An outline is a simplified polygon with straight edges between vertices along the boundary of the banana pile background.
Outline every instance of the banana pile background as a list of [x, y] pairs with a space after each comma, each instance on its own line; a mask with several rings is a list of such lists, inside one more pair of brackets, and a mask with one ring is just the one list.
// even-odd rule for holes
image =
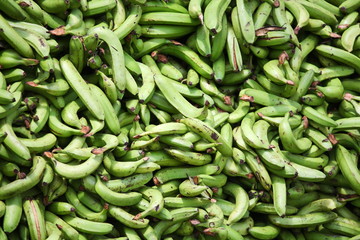
[[262, 239], [305, 240], [320, 239], [360, 239], [360, 172], [358, 166], [360, 147], [360, 29], [359, 17], [360, 0], [60, 0], [0, 0], [0, 240], [34, 239], [99, 240], [217, 239], [221, 240]]

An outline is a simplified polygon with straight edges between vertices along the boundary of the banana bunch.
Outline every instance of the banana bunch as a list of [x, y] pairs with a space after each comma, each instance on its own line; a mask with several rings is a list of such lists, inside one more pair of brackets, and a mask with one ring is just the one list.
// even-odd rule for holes
[[0, 239], [29, 239], [33, 240], [60, 239], [98, 240], [103, 239], [205, 239], [358, 239], [360, 235], [360, 173], [358, 163], [360, 151], [360, 29], [359, 16], [360, 0], [123, 0], [1, 0], [0, 8]]

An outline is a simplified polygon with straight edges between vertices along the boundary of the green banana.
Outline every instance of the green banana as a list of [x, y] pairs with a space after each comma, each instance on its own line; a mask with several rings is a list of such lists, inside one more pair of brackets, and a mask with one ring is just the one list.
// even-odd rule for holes
[[188, 13], [188, 11], [186, 8], [179, 4], [171, 2], [163, 3], [165, 2], [152, 1], [148, 1], [142, 6], [142, 10], [145, 14], [145, 12], [152, 12], [157, 11], [170, 12]]
[[159, 52], [165, 54], [171, 55], [179, 58], [185, 61], [186, 62], [196, 70], [199, 74], [208, 79], [211, 79], [213, 75], [213, 71], [211, 67], [201, 60], [197, 54], [193, 51], [187, 47], [183, 45], [177, 45], [171, 44], [173, 45], [168, 45], [159, 49]]
[[347, 1], [343, 1], [339, 6], [340, 11], [344, 13], [349, 13], [356, 9], [360, 6], [360, 3], [357, 1], [353, 1], [345, 0]]
[[221, 32], [222, 30], [222, 22], [223, 16], [227, 8], [231, 1], [228, 0], [224, 1], [218, 0], [214, 0], [209, 3], [205, 8], [204, 13], [204, 19], [203, 19], [205, 27], [208, 29], [215, 35]]
[[204, 18], [202, 9], [202, 5], [204, 1], [205, 0], [191, 0], [190, 2], [189, 0], [188, 9], [189, 15], [193, 18], [198, 18], [200, 21], [202, 25], [203, 23], [203, 18]]
[[227, 28], [227, 41], [226, 48], [228, 56], [228, 58], [233, 70], [237, 72], [237, 71], [241, 71], [243, 68], [243, 61], [241, 51], [236, 37], [233, 28], [229, 25]]
[[273, 215], [269, 215], [268, 219], [269, 218], [270, 222], [277, 226], [279, 226], [287, 228], [296, 228], [310, 226], [314, 224], [319, 224], [328, 222], [334, 220], [337, 216], [337, 214], [333, 212], [317, 212], [315, 213], [311, 213], [299, 216], [298, 215], [288, 216], [282, 218], [278, 216]]
[[46, 235], [46, 232], [45, 219], [42, 212], [41, 213], [40, 207], [37, 201], [29, 199], [30, 200], [25, 200], [23, 204], [24, 211], [27, 221], [30, 233], [31, 238], [34, 239], [45, 239]]
[[360, 32], [360, 26], [359, 24], [355, 24], [346, 29], [342, 34], [341, 39], [341, 43], [344, 49], [345, 49], [349, 52], [352, 52], [356, 37], [359, 36]]
[[[25, 39], [20, 36], [9, 24], [6, 19], [2, 16], [0, 16], [0, 27], [2, 30], [0, 34], [1, 39], [2, 38], [7, 42], [18, 52], [23, 56], [29, 58], [35, 57], [34, 56], [33, 51], [29, 44], [25, 41]], [[5, 5], [3, 6], [6, 6], [6, 2]]]
[[325, 45], [320, 45], [315, 48], [315, 49], [318, 53], [325, 57], [327, 57], [333, 60], [338, 61], [344, 63], [349, 66], [354, 68], [357, 73], [359, 73], [360, 69], [358, 68], [360, 61], [358, 57], [353, 54], [346, 51], [338, 48]]
[[300, 29], [307, 25], [309, 21], [310, 15], [309, 13], [304, 6], [297, 2], [292, 0], [285, 0], [285, 7], [293, 14], [297, 21], [297, 25], [294, 29], [294, 33], [297, 34], [299, 33]]
[[317, 123], [324, 126], [334, 127], [338, 126], [338, 123], [329, 117], [323, 114], [310, 106], [304, 106], [301, 112], [305, 116]]
[[150, 24], [148, 23], [155, 24], [173, 25], [188, 26], [195, 26], [199, 25], [200, 21], [201, 20], [195, 19], [190, 17], [190, 15], [186, 13], [168, 12], [150, 12], [146, 13], [143, 13], [139, 21], [140, 24]]
[[238, 12], [239, 20], [241, 28], [241, 31], [246, 42], [250, 44], [254, 43], [255, 39], [255, 31], [254, 22], [250, 10], [247, 6], [249, 2], [244, 0], [237, 0], [236, 3], [237, 8]]
[[269, 225], [265, 226], [255, 226], [250, 228], [249, 230], [249, 234], [254, 237], [258, 239], [269, 239], [276, 238], [280, 233], [280, 228], [273, 225]]
[[95, 222], [77, 217], [69, 215], [63, 216], [63, 220], [72, 227], [77, 230], [84, 233], [94, 234], [98, 235], [107, 234], [111, 232], [114, 226], [112, 224], [108, 223]]
[[338, 22], [335, 15], [331, 12], [315, 3], [302, 0], [297, 0], [295, 1], [303, 5], [310, 15], [311, 18], [320, 19], [322, 20], [327, 24], [331, 26], [333, 26], [337, 24]]

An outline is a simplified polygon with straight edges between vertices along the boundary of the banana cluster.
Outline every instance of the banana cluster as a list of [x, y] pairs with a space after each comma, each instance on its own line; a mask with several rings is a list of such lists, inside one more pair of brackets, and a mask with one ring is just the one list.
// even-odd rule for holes
[[0, 0], [0, 239], [60, 240], [143, 239], [147, 240], [208, 239], [227, 240], [258, 239], [360, 239], [360, 174], [358, 163], [360, 147], [360, 45], [359, 0], [79, 0]]

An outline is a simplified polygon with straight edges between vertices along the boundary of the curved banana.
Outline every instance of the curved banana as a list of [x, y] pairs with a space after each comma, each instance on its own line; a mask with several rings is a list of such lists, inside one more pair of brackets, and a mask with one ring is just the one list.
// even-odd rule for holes
[[[278, 0], [279, 6], [273, 10], [273, 18], [277, 26], [280, 26], [285, 28], [285, 30], [284, 31], [288, 33], [291, 37], [290, 41], [296, 45], [298, 47], [300, 47], [300, 44], [296, 34], [295, 33], [295, 32], [291, 25], [291, 21], [289, 21], [289, 20], [286, 13], [287, 13], [285, 7], [285, 0]], [[289, 15], [292, 16], [292, 14]]]
[[254, 226], [248, 229], [249, 233], [249, 234], [255, 238], [260, 239], [275, 239], [280, 233], [280, 228], [273, 225], [267, 225], [265, 226]]
[[16, 229], [20, 222], [23, 211], [22, 203], [22, 199], [21, 195], [17, 195], [10, 198], [6, 199], [5, 204], [6, 204], [5, 213], [3, 217], [3, 230], [8, 233], [12, 232]]
[[146, 13], [143, 13], [138, 23], [143, 25], [150, 24], [173, 25], [188, 26], [196, 26], [200, 24], [200, 20], [198, 19], [191, 18], [189, 14], [188, 13], [166, 12], [150, 12]]
[[254, 44], [257, 46], [262, 47], [272, 47], [286, 44], [291, 39], [291, 35], [288, 33], [284, 31], [268, 31], [264, 36], [260, 36], [255, 42]]
[[333, 198], [324, 198], [326, 199], [321, 199], [313, 201], [302, 207], [297, 214], [300, 215], [302, 215], [314, 212], [323, 211], [330, 211], [343, 206], [345, 204], [343, 203], [342, 203]]
[[173, 45], [168, 45], [159, 49], [159, 53], [161, 53], [171, 55], [179, 58], [185, 61], [186, 62], [196, 70], [199, 74], [208, 79], [211, 79], [213, 76], [213, 71], [211, 67], [199, 58], [199, 57], [196, 53], [186, 46], [182, 45], [178, 45], [172, 44]]
[[352, 52], [356, 38], [360, 35], [360, 23], [356, 24], [351, 26], [342, 33], [341, 39], [341, 43], [344, 49], [348, 51], [348, 52]]
[[324, 224], [324, 226], [325, 228], [337, 233], [342, 234], [344, 234], [354, 236], [357, 238], [356, 236], [360, 235], [360, 225], [358, 222], [358, 221], [350, 219], [343, 217], [338, 216], [338, 217], [331, 222]]
[[223, 1], [224, 0], [214, 0], [209, 3], [205, 8], [204, 15], [204, 24], [206, 27], [208, 29], [215, 35], [222, 31], [222, 22], [223, 16], [227, 8], [231, 1], [227, 0]]
[[337, 65], [335, 66], [330, 66], [322, 68], [319, 68], [320, 74], [317, 78], [318, 81], [322, 81], [328, 79], [340, 77], [348, 76], [354, 73], [354, 69], [352, 67], [341, 65]]
[[209, 30], [206, 26], [202, 25], [203, 26], [199, 26], [196, 32], [196, 46], [198, 51], [201, 55], [206, 57], [210, 57], [211, 55], [212, 50], [211, 49], [210, 38], [210, 34]]
[[203, 118], [203, 116], [207, 114], [207, 110], [208, 106], [206, 105], [202, 108], [197, 108], [187, 101], [180, 93], [171, 83], [173, 80], [166, 77], [162, 75], [155, 75], [154, 78], [155, 78], [155, 82], [157, 86], [164, 95], [169, 102], [181, 113], [185, 116], [188, 117], [194, 117]]
[[255, 122], [255, 113], [251, 112], [247, 114], [244, 117], [241, 122], [241, 127], [243, 135], [243, 137], [246, 143], [250, 146], [257, 149], [269, 149], [269, 142], [264, 142], [262, 138], [258, 137], [254, 131], [253, 127]]
[[92, 154], [92, 156], [82, 163], [77, 165], [66, 164], [58, 161], [54, 159], [50, 159], [54, 167], [55, 172], [60, 175], [67, 178], [72, 179], [79, 179], [91, 174], [93, 172], [99, 167], [103, 159], [103, 155], [102, 153], [100, 154]]
[[264, 27], [264, 26], [266, 22], [269, 17], [272, 10], [272, 5], [264, 1], [259, 6], [253, 16], [254, 25], [254, 29], [256, 30], [260, 28]]
[[246, 42], [250, 44], [254, 43], [255, 39], [255, 29], [252, 14], [247, 6], [248, 1], [242, 0], [237, 0], [236, 2], [241, 30], [244, 38]]
[[[188, 13], [188, 11], [186, 8], [179, 4], [174, 2], [166, 2], [151, 1], [147, 1], [143, 6], [142, 4], [142, 9], [144, 13], [147, 12], [157, 12], [155, 11], [162, 12], [170, 12]], [[190, 5], [189, 7], [189, 13], [191, 17], [195, 18], [197, 17], [193, 17], [190, 13]]]
[[311, 18], [320, 19], [324, 21], [327, 24], [331, 26], [335, 26], [338, 22], [338, 21], [335, 15], [331, 12], [315, 3], [303, 0], [297, 0], [295, 1], [303, 5], [310, 15]]
[[349, 13], [343, 17], [340, 21], [338, 27], [337, 25], [337, 29], [340, 31], [343, 31], [347, 29], [351, 26], [355, 24], [358, 20], [359, 16], [359, 13], [355, 11], [350, 13]]
[[98, 100], [100, 104], [101, 104], [104, 111], [105, 121], [105, 123], [108, 128], [112, 133], [117, 135], [120, 134], [120, 123], [113, 107], [110, 101], [105, 94], [100, 88], [95, 85], [91, 84], [89, 84], [89, 86], [92, 92]]
[[344, 1], [339, 5], [339, 7], [340, 11], [344, 13], [348, 13], [352, 12], [358, 8], [360, 7], [360, 3], [359, 1], [355, 1], [348, 0]]
[[360, 58], [351, 53], [348, 52], [339, 48], [334, 47], [326, 45], [320, 45], [315, 48], [315, 49], [320, 55], [345, 64], [349, 66], [354, 68], [357, 73], [360, 73]]
[[279, 125], [279, 134], [283, 147], [287, 150], [294, 153], [301, 153], [306, 151], [310, 148], [312, 143], [309, 139], [305, 138], [296, 139], [292, 130], [289, 123], [290, 113], [286, 113], [285, 116]]
[[338, 125], [338, 123], [336, 121], [329, 117], [324, 114], [323, 114], [310, 106], [304, 106], [301, 112], [302, 112], [302, 114], [315, 122], [321, 125], [331, 127], [337, 127]]
[[[142, 36], [150, 38], [154, 38], [154, 39], [147, 40], [153, 42], [155, 38], [165, 39], [173, 39], [182, 37], [187, 35], [193, 32], [197, 29], [193, 26], [180, 26], [172, 25], [174, 26], [166, 25], [142, 25], [141, 30], [141, 32]], [[162, 43], [158, 45], [163, 45]]]
[[30, 30], [19, 29], [14, 28], [17, 33], [34, 49], [36, 53], [40, 55], [42, 58], [46, 58], [49, 57], [50, 53], [50, 47], [45, 38], [41, 35], [40, 35], [36, 32], [34, 32]]
[[128, 15], [124, 22], [114, 31], [115, 36], [116, 34], [117, 39], [121, 40], [125, 38], [130, 32], [134, 30], [134, 29], [137, 25], [142, 15], [142, 8], [140, 5], [136, 4], [131, 4], [131, 6], [129, 10]]
[[133, 215], [129, 213], [123, 209], [122, 208], [111, 205], [109, 207], [109, 214], [112, 216], [121, 223], [128, 227], [138, 229], [144, 228], [148, 226], [149, 222], [149, 220], [147, 219], [135, 220]]
[[30, 171], [24, 179], [18, 179], [11, 182], [0, 187], [0, 198], [1, 200], [10, 198], [15, 196], [22, 192], [24, 192], [32, 188], [41, 181], [43, 173], [45, 169], [46, 163], [45, 159], [39, 156], [37, 156], [33, 158], [33, 165]]
[[266, 75], [270, 80], [277, 84], [282, 84], [294, 85], [294, 83], [293, 81], [286, 78], [285, 76], [285, 72], [282, 68], [282, 65], [280, 65], [277, 59], [273, 59], [275, 60], [271, 60], [264, 65], [263, 68]]
[[238, 221], [243, 218], [247, 209], [249, 205], [249, 200], [248, 196], [245, 191], [241, 186], [228, 182], [224, 187], [225, 192], [234, 196], [235, 200], [235, 207], [229, 216], [228, 221], [227, 219], [227, 224], [230, 224]]
[[298, 215], [288, 216], [282, 217], [273, 215], [269, 215], [268, 219], [269, 217], [270, 222], [277, 226], [278, 226], [286, 228], [300, 228], [310, 226], [316, 224], [320, 224], [328, 222], [334, 220], [337, 216], [337, 214], [333, 212], [317, 212], [315, 213], [311, 213], [299, 216]]
[[86, 8], [86, 11], [84, 11], [84, 16], [91, 16], [99, 14], [104, 13], [113, 9], [116, 7], [116, 1], [112, 0], [107, 0], [105, 1], [98, 1], [92, 2], [88, 1], [86, 5], [85, 3], [81, 4], [81, 6], [82, 9]]
[[358, 173], [358, 169], [354, 161], [352, 161], [352, 157], [350, 155], [349, 151], [344, 147], [340, 145], [337, 145], [336, 152], [336, 159], [342, 172], [344, 176], [349, 182], [352, 189], [358, 193], [360, 192], [359, 184], [360, 178], [360, 174]]
[[277, 96], [278, 95], [271, 94], [260, 90], [248, 88], [246, 89], [242, 89], [239, 94], [240, 99], [243, 100], [256, 103], [265, 106], [269, 106], [280, 105], [284, 104], [285, 105], [290, 105], [296, 108], [298, 111], [301, 110], [302, 106], [298, 103], [292, 100]]
[[223, 144], [216, 146], [217, 149], [225, 156], [232, 156], [232, 149], [220, 134], [214, 129], [204, 122], [198, 119], [192, 118], [185, 118], [180, 120], [180, 122], [186, 125], [189, 129], [198, 134], [210, 142], [218, 142]]
[[96, 35], [108, 45], [110, 52], [111, 58], [111, 62], [110, 64], [113, 71], [113, 80], [119, 91], [122, 92], [125, 90], [126, 82], [126, 78], [123, 76], [126, 76], [125, 60], [122, 45], [119, 39], [117, 38], [115, 33], [110, 30], [103, 27], [97, 27], [90, 29], [88, 32], [89, 35], [93, 34]]
[[3, 30], [0, 32], [0, 36], [7, 42], [18, 52], [22, 55], [22, 56], [30, 58], [34, 57], [33, 51], [29, 44], [25, 40], [25, 39], [20, 36], [9, 24], [5, 18], [1, 15], [0, 18], [0, 28]]
[[188, 9], [189, 15], [193, 18], [198, 18], [200, 20], [201, 24], [204, 24], [203, 19], [204, 18], [203, 14], [202, 7], [204, 0], [191, 0], [190, 2], [189, 0]]
[[94, 116], [100, 120], [104, 120], [104, 112], [99, 103], [97, 99], [93, 97], [89, 86], [83, 78], [69, 59], [69, 55], [66, 55], [60, 59], [60, 65], [63, 73], [66, 79], [71, 87], [77, 94], [82, 101], [88, 109]]
[[297, 25], [294, 30], [295, 34], [298, 34], [301, 28], [307, 25], [309, 21], [310, 15], [309, 13], [304, 6], [297, 2], [292, 0], [285, 0], [285, 7], [293, 14], [296, 19], [297, 23]]
[[81, 232], [90, 234], [99, 235], [104, 235], [109, 233], [113, 230], [114, 226], [113, 225], [109, 223], [97, 222], [84, 219], [75, 216], [69, 215], [65, 215], [64, 217], [63, 215], [63, 220], [75, 229]]

